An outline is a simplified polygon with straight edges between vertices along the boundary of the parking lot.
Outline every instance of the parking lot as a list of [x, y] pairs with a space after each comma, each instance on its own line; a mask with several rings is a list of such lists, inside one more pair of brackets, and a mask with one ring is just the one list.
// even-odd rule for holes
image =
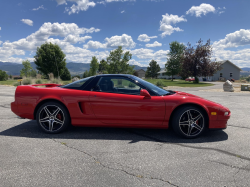
[[232, 113], [227, 129], [223, 131], [212, 131], [208, 132], [198, 139], [187, 140], [176, 136], [172, 130], [133, 129], [111, 128], [74, 128], [61, 134], [49, 135], [44, 133], [39, 130], [35, 121], [20, 119], [10, 111], [10, 104], [14, 99], [15, 87], [0, 86], [0, 181], [0, 186], [6, 187], [11, 186], [96, 186], [130, 186], [177, 186], [181, 187], [222, 186], [250, 186], [250, 93], [213, 92], [197, 91], [201, 88], [184, 88], [178, 89], [222, 104], [230, 109]]

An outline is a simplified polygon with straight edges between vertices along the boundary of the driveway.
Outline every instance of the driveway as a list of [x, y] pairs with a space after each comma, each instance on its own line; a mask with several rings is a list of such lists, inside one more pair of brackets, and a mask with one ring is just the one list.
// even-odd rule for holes
[[15, 87], [0, 86], [0, 173], [0, 186], [6, 187], [11, 186], [93, 186], [104, 186], [171, 186], [189, 187], [216, 186], [250, 186], [250, 150], [249, 146], [250, 138], [250, 109], [250, 95], [245, 93], [217, 92], [202, 92], [195, 88], [183, 88], [183, 91], [203, 97], [222, 104], [229, 108], [232, 113], [227, 129], [223, 131], [212, 131], [197, 139], [189, 140], [179, 138], [170, 130], [134, 129], [110, 128], [74, 128], [61, 134], [52, 135], [44, 134], [38, 129], [35, 121], [17, 118], [10, 110], [10, 104], [14, 99]]

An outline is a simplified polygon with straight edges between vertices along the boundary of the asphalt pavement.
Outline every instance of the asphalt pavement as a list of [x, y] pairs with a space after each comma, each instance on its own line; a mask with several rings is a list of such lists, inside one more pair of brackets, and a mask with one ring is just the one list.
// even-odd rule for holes
[[230, 109], [232, 113], [226, 130], [208, 132], [199, 138], [190, 140], [180, 138], [171, 130], [133, 129], [111, 128], [74, 128], [64, 133], [52, 135], [45, 134], [39, 130], [35, 121], [24, 119], [20, 119], [10, 111], [10, 102], [14, 101], [15, 87], [0, 86], [0, 187], [42, 186], [80, 186], [103, 187], [160, 186], [199, 187], [250, 186], [250, 93], [212, 92], [201, 92], [204, 88], [182, 88], [178, 90], [188, 92], [222, 104]]

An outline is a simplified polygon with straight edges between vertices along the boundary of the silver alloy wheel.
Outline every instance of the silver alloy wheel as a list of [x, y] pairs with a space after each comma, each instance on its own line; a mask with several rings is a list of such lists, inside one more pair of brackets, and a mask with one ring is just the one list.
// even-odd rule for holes
[[192, 136], [196, 136], [201, 133], [204, 128], [205, 122], [204, 124], [204, 119], [203, 115], [199, 111], [192, 109], [185, 111], [181, 116], [179, 121], [179, 125], [181, 132], [187, 136], [191, 137]]
[[43, 107], [39, 114], [39, 123], [41, 126], [41, 127], [47, 131], [53, 132], [57, 131], [63, 127], [65, 119], [64, 113], [63, 113], [62, 109], [57, 106], [53, 105], [48, 105]]

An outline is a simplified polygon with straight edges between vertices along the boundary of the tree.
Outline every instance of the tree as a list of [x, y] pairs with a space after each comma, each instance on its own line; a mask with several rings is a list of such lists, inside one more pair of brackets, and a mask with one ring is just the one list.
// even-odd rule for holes
[[165, 65], [166, 69], [166, 73], [168, 76], [172, 76], [172, 82], [173, 80], [173, 76], [179, 74], [181, 70], [181, 61], [183, 57], [183, 54], [185, 49], [185, 45], [182, 44], [176, 41], [169, 43], [170, 47], [170, 50], [168, 54], [166, 55], [168, 56], [167, 63]]
[[8, 80], [8, 75], [5, 71], [1, 70], [0, 71], [0, 81], [3, 81]]
[[94, 56], [93, 56], [90, 64], [90, 68], [89, 72], [91, 76], [96, 75], [96, 73], [99, 67], [99, 64], [97, 58]]
[[108, 63], [107, 69], [108, 73], [113, 74], [122, 74], [120, 73], [128, 74], [132, 74], [133, 72], [134, 67], [129, 66], [128, 61], [132, 58], [132, 54], [128, 51], [124, 53], [121, 46], [118, 47], [118, 48], [110, 52], [109, 56], [107, 58], [107, 65]]
[[31, 71], [32, 73], [33, 68], [32, 68], [30, 63], [29, 60], [24, 60], [26, 61], [22, 61], [23, 68], [21, 69], [20, 74], [21, 76], [30, 77], [31, 75]]
[[37, 66], [37, 70], [47, 77], [49, 73], [53, 73], [55, 77], [60, 77], [64, 71], [66, 66], [66, 60], [65, 56], [66, 56], [61, 49], [57, 44], [47, 43], [46, 41], [46, 43], [37, 48], [36, 55], [34, 56], [35, 60], [36, 61], [34, 61]]
[[98, 70], [99, 75], [100, 74], [107, 74], [108, 73], [107, 68], [108, 70], [108, 66], [107, 61], [106, 62], [103, 58], [100, 62]]
[[30, 76], [34, 78], [37, 76], [37, 71], [34, 69], [32, 69], [30, 73]]
[[147, 68], [146, 73], [146, 77], [149, 77], [156, 78], [158, 74], [157, 74], [161, 69], [159, 65], [155, 60], [151, 60], [151, 62], [150, 62], [148, 67]]
[[189, 42], [184, 52], [184, 56], [182, 62], [182, 67], [181, 76], [183, 77], [194, 76], [192, 77], [205, 76], [210, 76], [217, 72], [217, 71], [221, 69], [220, 64], [215, 61], [211, 61], [212, 51], [212, 47], [210, 44], [210, 39], [208, 40], [207, 41], [205, 45], [203, 45], [203, 41], [200, 39], [197, 43], [195, 47], [191, 46]]
[[88, 71], [86, 70], [83, 75], [83, 78], [89, 77], [90, 76]]
[[67, 67], [65, 67], [64, 72], [60, 75], [62, 76], [60, 76], [63, 81], [70, 80], [71, 80], [71, 75]]

